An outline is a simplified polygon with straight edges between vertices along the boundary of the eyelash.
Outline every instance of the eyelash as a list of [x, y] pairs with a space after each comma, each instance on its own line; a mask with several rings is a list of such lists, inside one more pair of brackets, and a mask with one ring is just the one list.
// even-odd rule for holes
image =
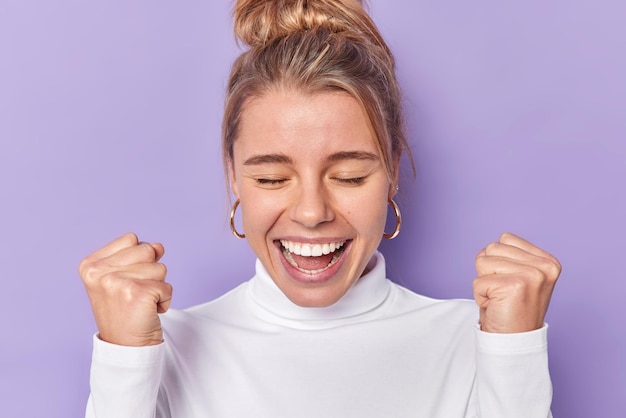
[[356, 177], [354, 178], [339, 178], [335, 180], [339, 181], [339, 182], [351, 185], [359, 185], [365, 182], [365, 177]]
[[[271, 186], [275, 186], [284, 184], [288, 179], [277, 179], [259, 178], [255, 181], [260, 185]], [[364, 183], [366, 178], [364, 175], [363, 177], [347, 178], [335, 178], [334, 180], [341, 183], [349, 185], [359, 185]]]
[[284, 179], [274, 179], [258, 178], [260, 179], [256, 179], [256, 182], [261, 185], [279, 185], [284, 183], [288, 180]]

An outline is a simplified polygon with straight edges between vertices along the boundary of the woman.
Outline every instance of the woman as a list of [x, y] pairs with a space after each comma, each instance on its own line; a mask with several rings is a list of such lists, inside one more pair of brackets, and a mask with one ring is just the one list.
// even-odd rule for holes
[[[395, 78], [393, 57], [377, 29], [357, 0], [241, 0], [235, 6], [235, 27], [238, 38], [251, 47], [235, 61], [228, 86], [223, 127], [225, 172], [236, 200], [230, 217], [234, 235], [247, 239], [258, 258], [255, 277], [218, 299], [183, 311], [168, 310], [172, 293], [161, 258], [165, 250], [160, 243], [141, 243], [133, 233], [122, 236], [85, 258], [79, 268], [92, 305], [98, 329], [94, 347], [88, 417], [550, 417], [551, 386], [547, 363], [545, 313], [561, 266], [554, 257], [519, 237], [506, 233], [477, 254], [478, 277], [474, 283], [476, 303], [464, 300], [439, 301], [417, 295], [385, 279], [384, 257], [376, 250], [383, 236], [393, 238], [401, 226], [400, 213], [394, 202], [400, 157], [408, 148], [403, 133], [399, 90]], [[388, 205], [396, 212], [395, 231], [384, 232]], [[237, 232], [232, 217], [240, 209], [244, 228]]]

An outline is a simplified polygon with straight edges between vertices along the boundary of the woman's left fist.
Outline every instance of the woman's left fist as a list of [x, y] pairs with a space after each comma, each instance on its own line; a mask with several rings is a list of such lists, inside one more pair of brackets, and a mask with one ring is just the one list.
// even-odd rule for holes
[[474, 297], [480, 309], [480, 324], [483, 331], [497, 333], [515, 333], [531, 331], [542, 327], [554, 287], [561, 271], [561, 265], [556, 258], [527, 241], [511, 233], [503, 233], [498, 242], [491, 243], [476, 256], [476, 269], [479, 276], [473, 281]]

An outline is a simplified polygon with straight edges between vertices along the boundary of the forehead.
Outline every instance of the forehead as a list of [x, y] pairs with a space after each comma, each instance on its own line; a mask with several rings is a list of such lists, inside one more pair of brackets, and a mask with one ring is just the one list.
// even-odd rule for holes
[[242, 111], [238, 135], [235, 144], [235, 160], [262, 153], [280, 153], [311, 158], [317, 155], [323, 156], [337, 152], [350, 151], [363, 151], [378, 154], [374, 134], [368, 119], [362, 107], [353, 97], [343, 92], [328, 92], [309, 94], [286, 90], [272, 92], [252, 99], [246, 103]]

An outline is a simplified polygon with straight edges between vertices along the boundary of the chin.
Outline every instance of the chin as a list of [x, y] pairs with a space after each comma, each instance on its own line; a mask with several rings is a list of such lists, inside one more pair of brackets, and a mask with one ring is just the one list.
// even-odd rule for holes
[[343, 297], [348, 292], [340, 292], [332, 291], [329, 289], [317, 288], [315, 289], [300, 289], [288, 291], [281, 289], [283, 292], [291, 302], [301, 307], [310, 308], [323, 308], [331, 306]]

